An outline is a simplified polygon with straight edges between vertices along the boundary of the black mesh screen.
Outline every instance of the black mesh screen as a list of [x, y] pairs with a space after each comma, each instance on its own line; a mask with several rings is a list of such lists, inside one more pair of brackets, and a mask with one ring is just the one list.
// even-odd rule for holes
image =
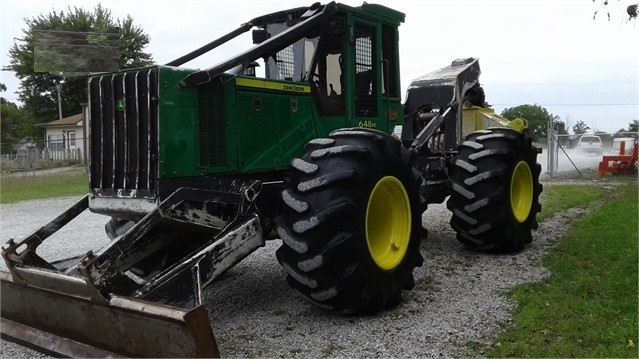
[[276, 58], [277, 65], [280, 73], [281, 79], [289, 80], [293, 80], [294, 70], [294, 56], [293, 45], [290, 45], [278, 52]]
[[223, 84], [218, 81], [213, 81], [200, 87], [198, 91], [199, 121], [199, 158], [200, 166], [206, 167], [213, 166], [222, 166], [227, 164], [226, 156], [225, 121], [223, 90]]
[[356, 25], [355, 30], [355, 66], [356, 96], [355, 100], [356, 116], [377, 117], [377, 85], [376, 74], [377, 70], [376, 61], [376, 46], [375, 29], [360, 25]]

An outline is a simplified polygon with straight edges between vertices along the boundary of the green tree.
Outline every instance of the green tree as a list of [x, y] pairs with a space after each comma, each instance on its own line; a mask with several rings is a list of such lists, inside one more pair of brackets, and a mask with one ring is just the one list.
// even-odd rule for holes
[[590, 128], [586, 123], [580, 120], [575, 123], [572, 128], [574, 133], [577, 134], [585, 134]]
[[555, 120], [555, 129], [557, 132], [557, 134], [562, 135], [568, 134], [567, 127], [565, 122], [560, 120]]
[[[0, 97], [0, 133], [1, 153], [10, 153], [15, 145], [24, 137], [28, 137], [35, 138], [33, 131], [38, 131], [33, 126], [29, 126], [30, 122], [27, 118], [25, 111], [16, 104], [12, 102], [7, 101], [4, 97]], [[0, 82], [0, 92], [4, 92], [7, 90], [5, 85]]]
[[615, 134], [614, 137], [635, 137], [635, 138], [639, 137], [639, 120], [634, 120], [630, 122], [627, 130], [624, 128], [619, 129]]
[[35, 72], [35, 54], [34, 50], [35, 34], [44, 31], [79, 31], [95, 33], [106, 33], [116, 27], [120, 28], [119, 53], [119, 68], [123, 69], [148, 65], [152, 64], [152, 56], [143, 51], [150, 41], [150, 37], [139, 27], [133, 24], [133, 19], [129, 16], [123, 20], [114, 20], [109, 10], [98, 4], [92, 12], [76, 7], [60, 12], [53, 11], [45, 15], [40, 15], [31, 19], [25, 19], [26, 27], [23, 31], [23, 36], [9, 50], [10, 64], [3, 69], [14, 71], [21, 83], [18, 95], [26, 111], [38, 122], [48, 122], [58, 118], [58, 90], [60, 94], [64, 117], [81, 112], [81, 103], [87, 101], [86, 73], [64, 79], [59, 74], [47, 72]]
[[547, 136], [547, 128], [549, 120], [554, 120], [558, 121], [559, 117], [550, 113], [544, 108], [537, 104], [531, 105], [526, 104], [510, 108], [507, 108], [502, 111], [501, 115], [510, 120], [520, 117], [528, 121], [528, 135], [535, 141], [544, 140]]

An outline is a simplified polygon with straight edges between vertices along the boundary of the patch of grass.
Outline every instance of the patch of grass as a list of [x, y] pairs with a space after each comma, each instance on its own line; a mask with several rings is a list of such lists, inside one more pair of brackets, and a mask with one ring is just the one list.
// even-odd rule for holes
[[67, 173], [46, 175], [27, 176], [3, 176], [0, 183], [0, 203], [15, 203], [20, 201], [69, 196], [79, 196], [88, 192], [88, 179], [87, 174], [82, 170]]
[[461, 257], [454, 257], [449, 259], [444, 269], [450, 274], [454, 273], [457, 269], [461, 269], [468, 268], [472, 267], [479, 258], [478, 256], [471, 256], [465, 255]]
[[444, 268], [445, 270], [448, 274], [452, 274], [461, 266], [463, 262], [461, 259], [452, 257], [454, 258], [452, 258], [448, 259]]
[[399, 319], [407, 317], [407, 313], [403, 307], [399, 306], [397, 306], [391, 310], [390, 314], [393, 319]]
[[[637, 181], [618, 187], [605, 198], [605, 203], [571, 227], [566, 235], [544, 260], [544, 265], [551, 270], [551, 276], [543, 282], [521, 285], [511, 291], [511, 295], [519, 304], [515, 317], [515, 325], [497, 338], [496, 343], [488, 353], [488, 357], [637, 357], [638, 327], [637, 319], [638, 287], [637, 265], [638, 259], [637, 229], [638, 207]], [[574, 192], [575, 197], [591, 198], [595, 188], [589, 187], [589, 191]]]
[[415, 287], [418, 290], [425, 291], [431, 293], [437, 292], [440, 290], [439, 287], [440, 283], [433, 278], [435, 277], [430, 276], [426, 276], [417, 283]]
[[576, 207], [580, 207], [585, 208], [594, 201], [603, 199], [607, 192], [603, 188], [587, 185], [554, 185], [550, 186], [545, 186], [540, 196], [540, 202], [543, 208], [536, 218], [540, 221], [550, 217], [555, 214], [568, 209]]
[[331, 343], [322, 351], [323, 357], [326, 358], [333, 356], [336, 352], [343, 350], [344, 348], [343, 346]]

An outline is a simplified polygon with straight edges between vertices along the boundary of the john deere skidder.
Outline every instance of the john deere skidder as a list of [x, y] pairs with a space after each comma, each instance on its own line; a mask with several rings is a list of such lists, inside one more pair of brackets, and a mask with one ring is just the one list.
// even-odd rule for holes
[[[523, 132], [526, 120], [507, 121], [487, 107], [479, 81], [480, 69], [476, 59], [462, 59], [411, 82], [403, 105], [400, 100], [399, 26], [405, 14], [383, 6], [370, 4], [352, 7], [332, 2], [272, 13], [252, 20], [203, 47], [165, 65], [91, 75], [88, 79], [89, 101], [90, 178], [88, 195], [59, 217], [22, 240], [10, 240], [1, 252], [11, 273], [2, 273], [2, 334], [6, 338], [62, 354], [76, 356], [209, 356], [219, 354], [201, 299], [201, 289], [270, 239], [282, 239], [276, 258], [288, 274], [287, 281], [294, 290], [315, 306], [340, 313], [373, 312], [398, 304], [402, 290], [414, 288], [413, 269], [423, 263], [419, 242], [427, 236], [420, 219], [429, 204], [446, 202], [452, 213], [451, 224], [463, 244], [476, 250], [514, 252], [523, 249], [537, 225], [540, 165], [535, 162], [538, 151]], [[63, 261], [49, 262], [35, 252], [44, 240], [85, 209], [112, 217], [105, 227], [112, 240], [100, 250]], [[254, 47], [206, 70], [181, 69], [181, 65], [250, 30]], [[401, 136], [392, 133], [401, 126]]]

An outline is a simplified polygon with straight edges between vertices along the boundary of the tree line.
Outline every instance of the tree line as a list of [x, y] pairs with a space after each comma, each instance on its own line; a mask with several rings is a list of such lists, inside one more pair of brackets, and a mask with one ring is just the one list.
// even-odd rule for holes
[[[25, 138], [36, 142], [43, 137], [43, 130], [36, 125], [59, 119], [58, 106], [63, 107], [66, 117], [81, 112], [81, 104], [87, 101], [87, 73], [61, 73], [53, 71], [36, 71], [42, 68], [42, 62], [50, 62], [49, 52], [40, 53], [40, 60], [36, 55], [36, 41], [52, 37], [45, 36], [38, 38], [38, 34], [46, 33], [85, 32], [87, 46], [113, 34], [115, 28], [119, 34], [118, 48], [111, 51], [117, 51], [117, 69], [123, 69], [147, 66], [153, 64], [152, 55], [144, 51], [151, 39], [141, 27], [134, 25], [132, 17], [128, 16], [124, 19], [114, 19], [109, 10], [98, 4], [92, 11], [70, 6], [67, 11], [53, 12], [25, 20], [27, 26], [23, 30], [23, 35], [9, 50], [10, 64], [2, 69], [14, 71], [20, 82], [18, 96], [21, 106], [0, 96], [0, 116], [2, 153], [11, 152], [15, 144]], [[503, 110], [501, 115], [511, 120], [520, 117], [525, 118], [529, 124], [528, 133], [534, 141], [544, 141], [547, 137], [547, 123], [554, 120], [558, 134], [567, 134], [568, 130], [564, 122], [541, 106], [526, 104]], [[578, 121], [572, 128], [574, 134], [584, 134], [591, 128], [582, 121]], [[626, 132], [639, 132], [639, 120], [634, 120], [629, 123], [628, 129], [620, 129], [617, 133], [621, 136]], [[629, 19], [636, 19], [637, 4], [631, 4], [628, 8]], [[0, 84], [0, 95], [7, 90], [5, 84]], [[607, 0], [600, 5], [607, 6]]]
[[[87, 102], [87, 78], [88, 72], [84, 69], [63, 73], [55, 70], [55, 59], [59, 62], [57, 66], [64, 71], [69, 69], [50, 53], [52, 46], [47, 47], [37, 42], [47, 38], [46, 34], [74, 34], [81, 33], [86, 41], [77, 45], [79, 49], [85, 49], [114, 33], [115, 28], [119, 34], [119, 41], [115, 42], [115, 46], [106, 51], [117, 51], [115, 68], [123, 69], [147, 66], [153, 64], [152, 54], [143, 51], [150, 41], [150, 36], [139, 26], [135, 25], [132, 17], [128, 15], [125, 19], [114, 18], [109, 10], [99, 4], [91, 11], [75, 7], [68, 7], [67, 11], [55, 11], [29, 19], [25, 19], [26, 27], [22, 30], [23, 34], [9, 49], [10, 62], [3, 70], [14, 71], [16, 76], [20, 81], [18, 96], [21, 106], [0, 96], [0, 110], [2, 153], [10, 152], [16, 144], [24, 138], [37, 141], [43, 137], [43, 130], [36, 125], [59, 119], [59, 104], [63, 110], [63, 117], [70, 116], [81, 112], [81, 104]], [[46, 71], [52, 68], [42, 68], [43, 61], [46, 65], [53, 63], [53, 71]], [[0, 90], [3, 94], [8, 89], [2, 83]], [[74, 51], [67, 48], [60, 48], [61, 51]], [[56, 45], [54, 40], [49, 40], [51, 46]], [[82, 54], [77, 52], [76, 57], [82, 58]]]

